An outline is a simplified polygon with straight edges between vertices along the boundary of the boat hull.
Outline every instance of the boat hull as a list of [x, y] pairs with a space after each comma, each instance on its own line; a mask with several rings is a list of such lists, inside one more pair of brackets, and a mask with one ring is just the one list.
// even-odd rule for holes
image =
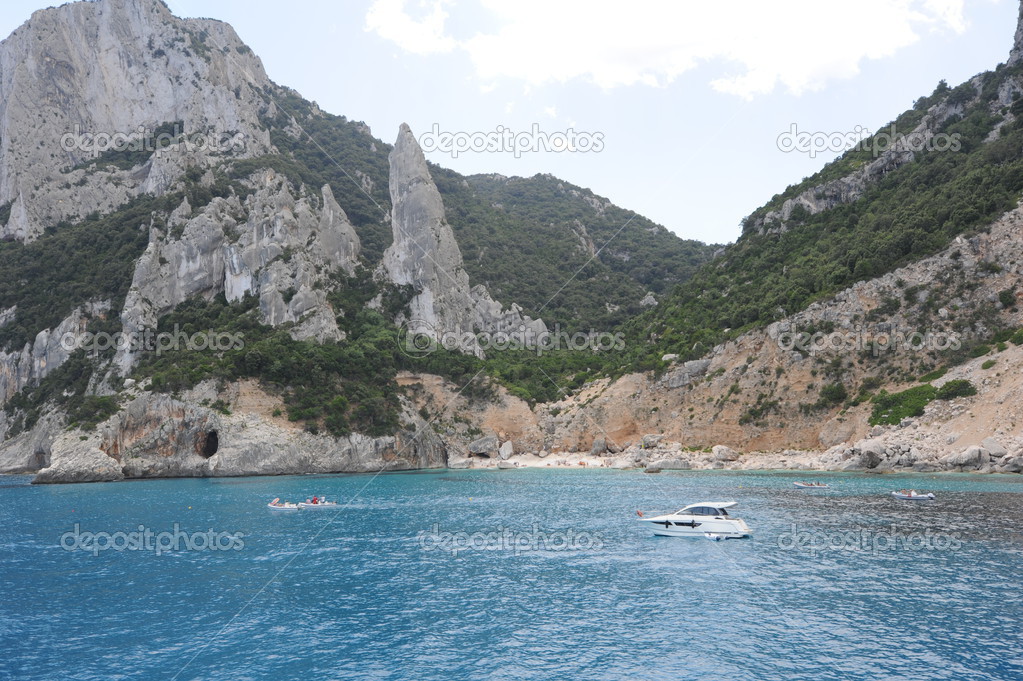
[[313, 510], [338, 509], [342, 506], [338, 503], [319, 503], [315, 504], [303, 502], [299, 502], [298, 507], [304, 510], [306, 509]]
[[646, 520], [655, 536], [678, 537], [701, 537], [706, 538], [707, 534], [718, 535], [724, 538], [741, 538], [753, 534], [745, 522], [740, 519], [729, 519], [721, 520], [710, 518], [672, 518], [654, 518]]

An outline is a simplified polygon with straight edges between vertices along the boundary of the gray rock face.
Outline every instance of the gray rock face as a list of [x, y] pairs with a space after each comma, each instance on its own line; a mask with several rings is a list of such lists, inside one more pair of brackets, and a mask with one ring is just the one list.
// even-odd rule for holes
[[[336, 271], [353, 272], [361, 249], [358, 235], [326, 185], [318, 196], [305, 194], [296, 199], [287, 180], [268, 169], [249, 178], [256, 188], [243, 205], [235, 198], [215, 199], [194, 216], [186, 200], [170, 218], [167, 232], [152, 228], [148, 248], [138, 262], [121, 317], [125, 332], [154, 328], [159, 317], [193, 295], [211, 297], [223, 291], [230, 302], [251, 294], [258, 297], [262, 321], [273, 326], [295, 322], [291, 335], [297, 339], [310, 339], [323, 342], [340, 340], [343, 336], [336, 323], [335, 314], [326, 299], [327, 278]], [[127, 346], [118, 352], [115, 362], [122, 374], [129, 372], [138, 355]]]
[[959, 453], [953, 453], [943, 457], [941, 461], [947, 465], [955, 467], [960, 467], [975, 466], [986, 462], [990, 460], [988, 451], [978, 446], [972, 446]]
[[652, 448], [658, 446], [660, 442], [664, 439], [664, 436], [660, 434], [647, 434], [642, 437], [641, 443], [643, 448]]
[[695, 379], [704, 375], [711, 363], [711, 359], [689, 360], [681, 366], [666, 372], [660, 380], [660, 383], [670, 388], [678, 388], [689, 384]]
[[484, 350], [474, 335], [474, 331], [511, 333], [533, 338], [547, 331], [544, 323], [521, 314], [521, 308], [515, 305], [508, 311], [492, 299], [483, 286], [471, 287], [454, 234], [446, 219], [442, 199], [432, 179], [421, 148], [407, 125], [403, 123], [390, 158], [389, 186], [392, 202], [393, 244], [385, 251], [382, 268], [387, 279], [399, 286], [412, 285], [418, 292], [410, 304], [410, 317], [406, 322], [408, 331], [443, 342], [449, 348], [483, 357]]
[[828, 448], [848, 441], [855, 434], [855, 425], [847, 420], [841, 420], [836, 417], [826, 422], [818, 435], [818, 440], [822, 446]]
[[987, 437], [981, 443], [981, 447], [986, 450], [992, 458], [999, 458], [1008, 454], [1008, 450], [999, 441], [992, 437]]
[[168, 396], [147, 394], [134, 399], [124, 410], [99, 426], [94, 434], [81, 441], [78, 431], [62, 432], [54, 439], [48, 467], [38, 472], [35, 483], [83, 482], [132, 478], [233, 476], [344, 472], [368, 472], [446, 467], [447, 461], [445, 445], [410, 408], [402, 414], [402, 429], [394, 436], [374, 438], [356, 434], [341, 438], [283, 429], [252, 414], [225, 416], [190, 402], [176, 400]]
[[668, 458], [656, 461], [648, 466], [648, 470], [651, 468], [655, 468], [659, 470], [687, 470], [691, 469], [691, 464], [688, 460], [680, 458]]
[[457, 442], [449, 442], [447, 445], [447, 467], [453, 469], [464, 469], [472, 467], [472, 460], [467, 449], [461, 444]]
[[1007, 473], [1018, 473], [1023, 472], [1023, 456], [1017, 456], [1015, 457], [1008, 457], [1003, 459], [998, 469], [998, 472]]
[[125, 476], [116, 460], [110, 457], [98, 448], [82, 446], [66, 437], [61, 437], [53, 444], [53, 462], [50, 466], [39, 471], [33, 480], [34, 484], [101, 482], [123, 480]]
[[147, 163], [138, 171], [80, 170], [65, 174], [72, 166], [96, 157], [102, 149], [80, 142], [79, 135], [130, 135], [141, 126], [150, 130], [163, 123], [182, 121], [185, 132], [211, 134], [216, 140], [229, 139], [228, 132], [239, 133], [243, 154], [257, 155], [270, 149], [269, 137], [257, 120], [264, 105], [258, 89], [270, 84], [259, 59], [246, 48], [229, 25], [208, 19], [178, 19], [158, 0], [100, 0], [96, 2], [77, 2], [37, 12], [0, 45], [0, 204], [12, 202], [9, 223], [0, 226], [0, 237], [27, 240], [35, 238], [45, 227], [95, 211], [105, 212], [144, 192], [163, 193], [168, 187], [158, 161]]
[[883, 462], [888, 454], [886, 446], [880, 439], [867, 439], [860, 441], [850, 448], [846, 450], [842, 457], [843, 464], [839, 465], [839, 470], [850, 470], [873, 469]]
[[502, 443], [498, 451], [499, 458], [503, 460], [509, 459], [514, 453], [514, 444], [510, 441], [506, 441]]
[[712, 449], [714, 459], [718, 461], [734, 461], [739, 459], [739, 454], [727, 446], [721, 445], [715, 445]]
[[352, 274], [358, 261], [361, 245], [354, 228], [335, 199], [328, 184], [321, 188], [319, 206], [311, 196], [295, 200], [283, 179], [268, 171], [256, 179], [263, 186], [247, 200], [248, 218], [238, 241], [225, 246], [225, 290], [228, 300], [240, 300], [247, 292], [258, 296], [264, 322], [273, 325], [289, 322], [299, 322], [292, 335], [300, 339], [312, 338], [320, 342], [342, 339], [332, 310], [326, 300], [325, 282], [328, 275], [339, 270]]
[[[4, 428], [0, 428], [0, 473], [6, 474], [35, 472], [49, 465], [53, 440], [61, 433], [65, 421], [59, 413], [50, 412], [43, 415], [32, 429], [4, 442]], [[6, 417], [0, 411], [0, 420]]]
[[1011, 66], [1023, 61], [1023, 4], [1021, 4], [1017, 26], [1014, 37], [1014, 43], [1009, 55], [1007, 62], [1007, 66]]
[[486, 456], [490, 458], [494, 458], [498, 456], [499, 442], [497, 436], [496, 435], [485, 436], [469, 443], [468, 450], [470, 454], [480, 456]]
[[40, 331], [31, 343], [27, 343], [20, 352], [8, 352], [0, 351], [0, 405], [4, 404], [14, 395], [26, 386], [35, 385], [63, 363], [69, 356], [75, 345], [68, 340], [78, 337], [84, 330], [87, 322], [80, 309], [75, 311], [55, 328]]

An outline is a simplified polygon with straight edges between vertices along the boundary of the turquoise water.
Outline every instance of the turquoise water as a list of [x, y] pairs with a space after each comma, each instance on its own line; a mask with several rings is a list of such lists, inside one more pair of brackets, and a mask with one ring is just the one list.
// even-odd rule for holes
[[[833, 489], [801, 491], [791, 485], [808, 474], [712, 472], [643, 473], [583, 470], [456, 471], [382, 475], [173, 480], [30, 487], [26, 476], [0, 479], [0, 679], [439, 679], [785, 679], [1023, 679], [1023, 477], [819, 474]], [[636, 510], [671, 511], [693, 501], [738, 499], [736, 511], [755, 530], [753, 539], [721, 541], [653, 537], [636, 519]], [[298, 501], [316, 493], [350, 502], [342, 511], [274, 512], [264, 506], [273, 496]], [[906, 486], [937, 493], [935, 502], [897, 502], [887, 492]], [[169, 548], [177, 523], [178, 550], [142, 550], [145, 530]], [[120, 547], [104, 550], [82, 538], [85, 532], [108, 533]], [[141, 533], [130, 551], [126, 544], [132, 531]]]

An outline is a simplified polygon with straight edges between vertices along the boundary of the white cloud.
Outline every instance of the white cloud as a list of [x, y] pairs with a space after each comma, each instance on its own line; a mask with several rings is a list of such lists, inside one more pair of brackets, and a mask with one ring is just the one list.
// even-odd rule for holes
[[727, 74], [710, 82], [714, 89], [748, 99], [781, 86], [795, 94], [819, 89], [831, 80], [854, 76], [864, 60], [885, 58], [918, 41], [923, 31], [965, 31], [962, 0], [738, 0], [698, 3], [687, 0], [635, 0], [627, 6], [616, 0], [476, 0], [495, 15], [500, 28], [459, 42], [444, 33], [445, 10], [438, 1], [424, 19], [417, 22], [408, 15], [401, 0], [377, 0], [367, 16], [367, 28], [417, 54], [461, 48], [468, 54], [480, 79], [512, 78], [533, 86], [583, 79], [606, 89], [631, 85], [664, 86], [699, 65], [712, 62], [724, 67]]
[[454, 39], [444, 34], [444, 25], [448, 15], [444, 9], [445, 1], [421, 2], [420, 7], [426, 10], [426, 14], [417, 20], [406, 12], [404, 0], [376, 0], [368, 10], [364, 30], [375, 32], [383, 38], [391, 41], [410, 52], [421, 55], [436, 53], [449, 52], [458, 45]]

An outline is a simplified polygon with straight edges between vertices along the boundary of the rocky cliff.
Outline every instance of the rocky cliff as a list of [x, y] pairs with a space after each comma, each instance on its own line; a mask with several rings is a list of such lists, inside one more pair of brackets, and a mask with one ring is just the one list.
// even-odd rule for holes
[[470, 287], [460, 251], [451, 228], [446, 219], [442, 198], [432, 178], [422, 150], [408, 126], [403, 124], [389, 158], [393, 243], [385, 252], [382, 267], [387, 278], [397, 286], [411, 285], [415, 291], [406, 322], [409, 333], [444, 342], [445, 346], [483, 356], [483, 351], [474, 334], [478, 332], [517, 334], [522, 337], [535, 338], [547, 330], [543, 321], [522, 314], [518, 305], [505, 311], [482, 286]]
[[[193, 211], [186, 200], [173, 212], [165, 227], [150, 227], [150, 244], [136, 266], [134, 276], [121, 316], [125, 334], [155, 327], [159, 317], [196, 294], [209, 298], [221, 292], [232, 302], [251, 294], [258, 298], [262, 321], [269, 325], [294, 324], [290, 333], [297, 339], [316, 339], [319, 343], [343, 338], [326, 297], [329, 279], [336, 272], [352, 273], [358, 262], [360, 244], [358, 236], [327, 185], [321, 188], [317, 196], [300, 187], [298, 199], [287, 180], [268, 169], [246, 180], [253, 191], [242, 203], [235, 195], [227, 199], [216, 198], [201, 210]], [[115, 363], [125, 375], [132, 367], [139, 352], [127, 346], [119, 350]]]
[[[392, 436], [373, 438], [355, 434], [342, 438], [314, 435], [277, 421], [254, 405], [254, 396], [272, 404], [273, 400], [255, 385], [242, 383], [219, 392], [212, 384], [202, 384], [178, 399], [136, 390], [128, 392], [125, 408], [93, 432], [66, 431], [52, 420], [0, 447], [0, 467], [6, 471], [39, 470], [36, 483], [110, 481], [135, 478], [168, 477], [196, 477], [351, 472], [373, 472], [444, 467], [447, 462], [445, 446], [420, 417], [407, 409], [402, 418], [402, 428]], [[240, 408], [240, 414], [228, 414], [203, 406], [215, 397], [225, 397], [232, 408]]]
[[95, 158], [122, 136], [139, 138], [166, 123], [180, 122], [198, 162], [207, 164], [226, 147], [233, 153], [256, 155], [270, 149], [269, 136], [257, 119], [265, 104], [258, 90], [270, 84], [259, 59], [242, 43], [229, 25], [209, 19], [178, 20], [159, 0], [101, 0], [97, 2], [77, 2], [38, 12], [0, 44], [0, 205], [9, 204], [9, 219], [0, 228], [0, 239], [34, 240], [47, 226], [96, 211], [107, 212], [141, 193], [164, 193], [180, 173], [181, 154], [169, 153], [153, 157], [137, 168], [77, 168]]
[[1017, 27], [1014, 36], [1014, 42], [1008, 59], [1007, 64], [1011, 66], [1023, 61], [1023, 4], [1021, 4]]

